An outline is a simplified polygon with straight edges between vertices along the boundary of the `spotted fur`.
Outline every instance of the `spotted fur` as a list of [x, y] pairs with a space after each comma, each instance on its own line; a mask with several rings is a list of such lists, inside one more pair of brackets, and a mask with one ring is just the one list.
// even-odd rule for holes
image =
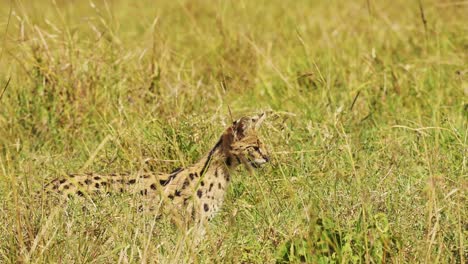
[[102, 175], [93, 173], [81, 174], [71, 174], [66, 177], [55, 179], [44, 187], [48, 193], [56, 193], [63, 197], [78, 196], [86, 196], [98, 193], [102, 194], [113, 193], [133, 193], [143, 195], [153, 200], [153, 204], [158, 204], [162, 198], [172, 211], [188, 219], [203, 223], [213, 218], [217, 212], [221, 209], [226, 191], [231, 180], [230, 172], [240, 164], [244, 164], [247, 169], [257, 168], [270, 160], [263, 144], [258, 137], [257, 132], [259, 126], [265, 118], [265, 113], [252, 117], [244, 117], [234, 122], [231, 126], [227, 128], [213, 148], [208, 153], [196, 163], [188, 167], [178, 169], [168, 174], [144, 173], [133, 175], [127, 173]]

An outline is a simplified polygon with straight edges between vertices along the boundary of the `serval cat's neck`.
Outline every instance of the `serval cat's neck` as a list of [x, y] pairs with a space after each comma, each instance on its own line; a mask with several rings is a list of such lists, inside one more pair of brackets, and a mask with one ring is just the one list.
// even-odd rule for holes
[[229, 171], [240, 165], [241, 161], [236, 157], [232, 155], [227, 154], [222, 148], [222, 144], [223, 142], [221, 138], [212, 150], [200, 160], [191, 167], [197, 168], [201, 168], [199, 174], [203, 176], [206, 175], [224, 174], [226, 181], [229, 182]]
[[[227, 154], [222, 147], [222, 140], [221, 138], [211, 151], [196, 163], [186, 168], [180, 170], [169, 176], [170, 180], [173, 184], [169, 183], [165, 189], [166, 196], [176, 204], [187, 206], [186, 212], [191, 214], [194, 219], [205, 219], [210, 220], [221, 207], [223, 203], [226, 191], [230, 182], [230, 171], [240, 164], [240, 160], [231, 155]], [[192, 204], [188, 204], [188, 200], [192, 200]]]

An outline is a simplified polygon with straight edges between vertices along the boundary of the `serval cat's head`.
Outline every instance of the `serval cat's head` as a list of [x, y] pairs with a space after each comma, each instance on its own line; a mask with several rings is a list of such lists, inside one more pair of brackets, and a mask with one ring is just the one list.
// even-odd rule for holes
[[264, 113], [250, 117], [243, 117], [234, 122], [224, 133], [222, 137], [222, 146], [224, 153], [227, 157], [226, 162], [227, 166], [242, 164], [246, 165], [250, 170], [250, 167], [257, 168], [269, 161], [269, 157], [266, 148], [259, 138], [257, 132], [261, 124], [266, 119], [266, 114]]

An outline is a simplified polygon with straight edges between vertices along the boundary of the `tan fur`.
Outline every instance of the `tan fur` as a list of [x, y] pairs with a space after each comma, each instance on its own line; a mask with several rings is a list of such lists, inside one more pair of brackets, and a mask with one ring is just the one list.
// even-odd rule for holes
[[124, 174], [116, 174], [102, 175], [93, 173], [83, 174], [71, 174], [66, 177], [56, 179], [44, 187], [48, 193], [56, 193], [64, 197], [77, 196], [86, 196], [98, 193], [102, 194], [113, 193], [134, 193], [146, 196], [156, 205], [163, 199], [169, 211], [182, 218], [182, 222], [193, 221], [201, 223], [211, 219], [221, 209], [226, 191], [230, 182], [230, 171], [242, 163], [249, 169], [260, 166], [268, 161], [267, 153], [257, 135], [256, 130], [266, 116], [262, 114], [254, 117], [244, 117], [238, 120], [224, 132], [217, 144], [212, 150], [195, 164], [168, 174], [143, 173], [135, 175]]

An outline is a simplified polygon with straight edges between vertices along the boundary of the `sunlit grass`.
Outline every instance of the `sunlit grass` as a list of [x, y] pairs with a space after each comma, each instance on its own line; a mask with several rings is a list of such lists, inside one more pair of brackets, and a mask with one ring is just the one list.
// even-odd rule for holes
[[[465, 2], [417, 1], [128, 1], [113, 1], [0, 1], [0, 262], [67, 263], [127, 263], [131, 262], [186, 263], [356, 262], [374, 263], [389, 262], [466, 263], [467, 203], [466, 199], [467, 109], [467, 6]], [[165, 219], [156, 219], [151, 213], [139, 213], [130, 205], [141, 197], [113, 196], [106, 199], [60, 203], [43, 195], [40, 188], [48, 181], [67, 172], [166, 171], [191, 164], [212, 147], [222, 130], [235, 118], [270, 108], [276, 113], [262, 128], [263, 137], [271, 152], [272, 162], [252, 175], [241, 169], [235, 175], [223, 210], [211, 224], [205, 239], [196, 247], [189, 230], [178, 230]]]

